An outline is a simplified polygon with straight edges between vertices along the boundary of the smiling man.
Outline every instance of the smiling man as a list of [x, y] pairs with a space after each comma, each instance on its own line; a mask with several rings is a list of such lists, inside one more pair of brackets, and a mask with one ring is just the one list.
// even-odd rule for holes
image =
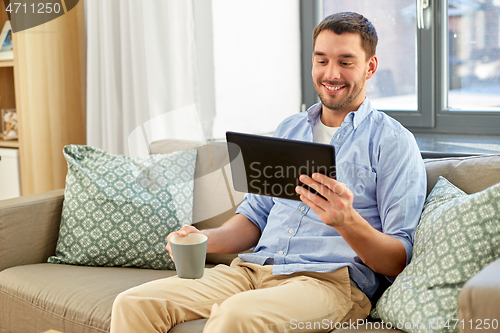
[[416, 142], [410, 132], [393, 119], [373, 108], [365, 95], [367, 81], [376, 73], [378, 62], [376, 55], [377, 35], [374, 26], [361, 15], [351, 12], [334, 14], [324, 19], [313, 31], [313, 82], [321, 101], [307, 111], [285, 119], [275, 131], [276, 137], [330, 144], [336, 149], [337, 180], [316, 173], [311, 177], [301, 176], [300, 180], [318, 191], [322, 196], [315, 195], [301, 187], [296, 187], [302, 201], [297, 201], [247, 194], [236, 215], [219, 228], [200, 231], [191, 226], [186, 226], [168, 237], [200, 232], [208, 236], [207, 252], [216, 253], [237, 253], [253, 247], [253, 252], [241, 254], [229, 266], [221, 265], [207, 271], [201, 279], [185, 281], [176, 277], [150, 282], [120, 294], [114, 302], [110, 332], [166, 332], [176, 323], [208, 317], [204, 332], [290, 332], [303, 328], [309, 331], [328, 332], [340, 323], [351, 323], [367, 317], [371, 308], [370, 301], [380, 283], [375, 273], [394, 279], [411, 259], [414, 233], [421, 213], [426, 192], [425, 170]]
[[377, 36], [367, 36], [371, 41], [363, 43], [361, 35], [353, 32], [346, 32], [339, 34], [326, 29], [328, 22], [324, 22], [324, 31], [321, 25], [315, 30], [314, 36], [313, 68], [312, 73], [314, 86], [320, 98], [323, 109], [321, 119], [324, 124], [331, 127], [338, 127], [349, 112], [357, 110], [365, 99], [366, 87], [366, 81], [372, 77], [377, 70], [378, 62], [373, 45], [377, 43]]

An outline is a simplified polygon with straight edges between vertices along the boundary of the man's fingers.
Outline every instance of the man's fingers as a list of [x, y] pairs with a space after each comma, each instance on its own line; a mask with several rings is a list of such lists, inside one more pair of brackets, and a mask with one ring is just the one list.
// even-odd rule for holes
[[317, 182], [321, 183], [322, 184], [335, 194], [341, 196], [346, 192], [346, 185], [334, 179], [322, 174], [318, 173], [314, 173], [311, 178]]
[[300, 196], [300, 200], [313, 209], [319, 216], [319, 211], [326, 209], [324, 208], [327, 203], [327, 201], [322, 197], [300, 186], [296, 186], [296, 191]]
[[169, 253], [169, 254], [172, 259], [172, 261], [174, 261], [173, 256], [171, 250], [170, 241], [172, 237], [177, 235], [183, 237], [184, 237], [191, 233], [199, 233], [200, 231], [196, 228], [192, 226], [186, 225], [179, 230], [171, 233], [167, 236], [167, 242], [166, 249]]
[[196, 228], [192, 226], [188, 225], [184, 225], [180, 230], [176, 232], [176, 234], [182, 237], [184, 237], [191, 233], [199, 233], [200, 231]]
[[[305, 175], [301, 175], [299, 179], [302, 182], [306, 185], [313, 189], [327, 199], [330, 194], [330, 189], [321, 182], [320, 181]], [[309, 197], [312, 201], [312, 198], [314, 197], [310, 196]]]

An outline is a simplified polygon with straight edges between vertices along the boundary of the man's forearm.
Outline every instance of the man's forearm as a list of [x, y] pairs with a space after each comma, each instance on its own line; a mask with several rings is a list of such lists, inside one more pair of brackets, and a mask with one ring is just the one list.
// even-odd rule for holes
[[363, 262], [375, 272], [384, 275], [395, 278], [403, 270], [406, 264], [406, 251], [402, 243], [397, 239], [381, 232], [372, 227], [369, 223], [356, 213], [352, 222], [336, 229], [339, 233], [357, 254]]
[[249, 249], [257, 244], [262, 233], [258, 227], [242, 214], [237, 214], [226, 222], [221, 227], [213, 229], [207, 229], [200, 231], [208, 236], [207, 251], [209, 253], [238, 253]]
[[406, 263], [406, 251], [402, 243], [397, 239], [381, 232], [372, 227], [353, 207], [354, 195], [345, 184], [321, 174], [315, 173], [310, 177], [301, 174], [300, 180], [320, 193], [323, 198], [297, 185], [296, 190], [303, 202], [313, 209], [324, 223], [336, 229], [344, 239], [358, 255], [363, 262], [375, 272], [395, 278], [404, 268]]

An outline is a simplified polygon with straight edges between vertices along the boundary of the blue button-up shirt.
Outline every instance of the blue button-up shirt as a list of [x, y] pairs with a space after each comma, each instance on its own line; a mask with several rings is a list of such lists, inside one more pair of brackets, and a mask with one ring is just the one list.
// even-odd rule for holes
[[[344, 183], [354, 194], [353, 206], [363, 218], [369, 222], [374, 228], [401, 241], [405, 248], [408, 264], [412, 256], [413, 238], [421, 213], [426, 193], [426, 172], [419, 150], [413, 135], [398, 122], [385, 114], [374, 109], [367, 98], [357, 111], [349, 113], [329, 143], [335, 147], [337, 180]], [[323, 223], [315, 212], [302, 202], [246, 193], [244, 202], [239, 206], [236, 213], [243, 214], [261, 229], [261, 237], [253, 252], [238, 255], [242, 260], [262, 265], [273, 264], [273, 274], [289, 274], [300, 271], [331, 272], [348, 265], [351, 280], [369, 297], [373, 296], [379, 283], [373, 271], [363, 263], [354, 251], [334, 228]], [[322, 108], [322, 104], [316, 104], [306, 112], [294, 115], [284, 120], [274, 132], [276, 137], [313, 142], [313, 126], [319, 119]]]

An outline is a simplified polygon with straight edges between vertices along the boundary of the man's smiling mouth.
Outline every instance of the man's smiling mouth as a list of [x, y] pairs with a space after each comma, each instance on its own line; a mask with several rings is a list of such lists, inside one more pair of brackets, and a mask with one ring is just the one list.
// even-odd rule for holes
[[327, 89], [327, 90], [332, 92], [337, 91], [345, 87], [344, 85], [339, 86], [339, 85], [334, 86], [325, 84], [322, 85]]

